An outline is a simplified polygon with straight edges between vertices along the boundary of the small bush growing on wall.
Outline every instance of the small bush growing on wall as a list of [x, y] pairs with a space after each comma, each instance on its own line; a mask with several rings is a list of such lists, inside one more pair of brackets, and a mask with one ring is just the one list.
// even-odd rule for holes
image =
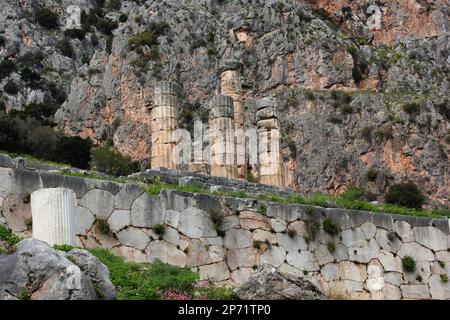
[[449, 281], [448, 276], [447, 274], [441, 274], [440, 276], [441, 282], [446, 283]]
[[327, 248], [330, 253], [334, 253], [336, 250], [336, 246], [334, 242], [333, 241], [329, 241], [327, 244]]
[[153, 229], [156, 234], [160, 236], [164, 235], [164, 234], [166, 230], [166, 228], [164, 224], [158, 224], [154, 226]]
[[402, 266], [404, 271], [407, 272], [414, 272], [416, 267], [416, 263], [413, 257], [409, 256], [405, 256], [402, 260]]
[[294, 238], [297, 234], [296, 230], [292, 228], [288, 228], [287, 231], [287, 233], [290, 238]]
[[337, 223], [332, 220], [328, 218], [324, 220], [322, 224], [324, 231], [330, 235], [335, 236], [339, 234], [340, 232], [340, 228]]
[[110, 234], [111, 230], [109, 225], [107, 221], [103, 219], [98, 219], [97, 222], [97, 229], [101, 234], [106, 235]]
[[367, 172], [366, 175], [369, 181], [373, 182], [376, 181], [378, 174], [378, 173], [374, 168], [370, 168]]

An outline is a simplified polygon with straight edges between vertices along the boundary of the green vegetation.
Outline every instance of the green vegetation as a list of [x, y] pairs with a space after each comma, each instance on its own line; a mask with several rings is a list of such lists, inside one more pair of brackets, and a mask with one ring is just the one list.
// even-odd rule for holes
[[22, 238], [13, 233], [12, 230], [2, 225], [0, 225], [0, 239], [10, 246], [14, 246], [19, 242], [23, 239]]
[[4, 79], [5, 78], [11, 74], [15, 69], [15, 63], [10, 60], [2, 60], [0, 63], [0, 80]]
[[187, 268], [179, 268], [157, 261], [151, 264], [145, 263], [127, 263], [120, 257], [115, 256], [105, 249], [90, 249], [89, 251], [109, 268], [112, 283], [116, 286], [118, 293], [118, 299], [135, 300], [162, 299], [164, 296], [164, 291], [169, 290], [192, 298], [201, 299], [229, 299], [233, 298], [231, 288], [225, 288], [207, 287], [199, 288], [194, 285], [199, 278], [198, 274], [193, 272]]
[[36, 22], [43, 27], [47, 29], [57, 29], [59, 26], [58, 22], [59, 18], [58, 14], [49, 9], [44, 7], [39, 7], [41, 8], [37, 8], [35, 18]]
[[263, 204], [261, 204], [258, 208], [258, 213], [265, 215], [267, 212], [267, 206]]
[[225, 235], [223, 231], [220, 228], [224, 218], [224, 214], [219, 210], [215, 209], [214, 210], [210, 210], [209, 213], [211, 220], [213, 223], [216, 231], [219, 236], [223, 236]]
[[290, 238], [294, 238], [297, 234], [296, 230], [292, 228], [288, 228], [286, 232], [287, 234]]
[[166, 226], [163, 224], [158, 224], [154, 226], [153, 229], [155, 233], [156, 234], [160, 236], [163, 236], [164, 235], [166, 230]]
[[403, 105], [402, 108], [406, 113], [411, 114], [418, 114], [420, 110], [420, 104], [416, 102], [410, 102]]
[[60, 251], [67, 252], [68, 252], [75, 248], [74, 247], [70, 245], [65, 244], [59, 245], [55, 244], [54, 246], [53, 244], [53, 248]]
[[104, 235], [108, 235], [112, 232], [111, 231], [108, 221], [104, 219], [97, 219], [96, 224], [96, 228], [99, 233]]
[[423, 204], [426, 202], [426, 199], [421, 192], [417, 186], [411, 181], [404, 183], [396, 184], [391, 186], [385, 196], [385, 199], [388, 204], [392, 204], [414, 209], [421, 209]]
[[332, 220], [328, 218], [322, 222], [322, 226], [325, 232], [332, 236], [335, 236], [339, 234], [340, 232], [340, 228], [337, 224], [337, 223]]
[[336, 250], [336, 245], [334, 241], [329, 241], [327, 244], [327, 248], [330, 253], [334, 253]]
[[378, 173], [374, 168], [370, 168], [367, 172], [366, 175], [368, 180], [372, 182], [376, 181], [377, 177], [378, 177]]
[[413, 257], [409, 256], [405, 256], [402, 260], [402, 266], [404, 271], [407, 272], [414, 272], [416, 268], [416, 263]]
[[117, 176], [130, 174], [131, 158], [123, 155], [115, 149], [107, 147], [99, 147], [91, 151], [92, 160], [91, 164], [93, 168], [98, 171], [103, 173], [112, 175]]
[[74, 51], [72, 45], [70, 41], [70, 38], [66, 37], [65, 37], [57, 44], [56, 48], [60, 50], [61, 54], [67, 57], [72, 58], [74, 54]]
[[441, 274], [440, 276], [441, 282], [446, 283], [448, 283], [449, 279], [448, 280], [448, 275], [446, 274]]
[[12, 80], [9, 80], [4, 86], [3, 88], [4, 92], [10, 95], [15, 95], [19, 92], [19, 88], [16, 83]]

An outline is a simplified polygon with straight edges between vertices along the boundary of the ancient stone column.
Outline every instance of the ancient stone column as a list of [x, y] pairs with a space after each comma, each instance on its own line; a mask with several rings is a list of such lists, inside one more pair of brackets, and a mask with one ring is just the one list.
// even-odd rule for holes
[[240, 68], [240, 63], [234, 59], [228, 59], [221, 63], [221, 91], [222, 95], [229, 96], [232, 98], [233, 102], [234, 125], [237, 134], [236, 141], [237, 172], [237, 177], [240, 179], [247, 179], [247, 168], [245, 148], [245, 137], [243, 133], [244, 124], [244, 114], [242, 98], [241, 82], [239, 70]]
[[175, 146], [175, 142], [172, 138], [172, 134], [177, 127], [177, 114], [179, 102], [178, 97], [178, 89], [176, 83], [163, 81], [156, 84], [154, 88], [154, 104], [151, 113], [152, 147], [151, 166], [153, 170], [161, 167], [168, 168], [176, 168], [177, 164], [173, 157], [172, 153]]
[[209, 127], [210, 129], [210, 171], [212, 176], [219, 176], [233, 179], [236, 178], [236, 163], [235, 146], [234, 131], [233, 108], [233, 102], [232, 98], [228, 96], [219, 95], [212, 98], [210, 102]]
[[62, 188], [50, 188], [48, 189], [41, 189], [36, 191], [31, 194], [32, 223], [33, 237], [39, 240], [46, 241], [49, 245], [60, 244], [76, 245], [75, 222], [75, 215], [76, 197], [73, 190]]
[[283, 171], [280, 143], [280, 131], [276, 101], [274, 98], [266, 97], [257, 102], [257, 110], [256, 115], [258, 131], [258, 142], [259, 174], [261, 183], [276, 186], [285, 186]]

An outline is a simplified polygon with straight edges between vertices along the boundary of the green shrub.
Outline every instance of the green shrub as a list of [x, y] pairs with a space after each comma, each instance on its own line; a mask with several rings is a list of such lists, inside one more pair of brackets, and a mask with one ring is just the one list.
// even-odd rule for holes
[[327, 248], [330, 253], [334, 253], [336, 250], [336, 246], [334, 242], [333, 241], [329, 241], [327, 244]]
[[267, 206], [263, 204], [261, 204], [258, 208], [258, 213], [265, 215], [267, 212]]
[[91, 164], [93, 168], [98, 171], [104, 173], [116, 176], [124, 175], [128, 175], [130, 172], [131, 158], [123, 155], [119, 152], [111, 148], [105, 147], [99, 147], [91, 151], [91, 155], [92, 159]]
[[108, 221], [104, 219], [97, 219], [96, 223], [96, 227], [97, 231], [104, 235], [108, 235], [112, 232], [111, 231]]
[[41, 7], [36, 10], [36, 14], [35, 18], [37, 23], [38, 23], [43, 27], [47, 29], [57, 29], [59, 26], [58, 21], [59, 17], [58, 14], [47, 8]]
[[155, 233], [156, 234], [160, 236], [164, 235], [166, 230], [166, 226], [163, 224], [158, 224], [154, 226], [153, 229]]
[[153, 32], [149, 31], [143, 31], [145, 32], [138, 33], [133, 37], [128, 40], [128, 45], [130, 50], [135, 50], [135, 51], [142, 46], [153, 46], [158, 44], [157, 37]]
[[70, 245], [66, 244], [62, 244], [62, 245], [55, 244], [54, 246], [53, 244], [53, 248], [60, 251], [67, 252], [72, 251], [70, 250], [74, 249], [74, 247]]
[[112, 35], [112, 31], [117, 28], [117, 22], [114, 21], [107, 18], [100, 18], [96, 24], [96, 28], [101, 32], [106, 35]]
[[17, 85], [14, 81], [10, 80], [5, 84], [3, 89], [7, 94], [12, 95], [16, 95], [19, 91], [19, 89]]
[[426, 203], [426, 199], [417, 186], [411, 181], [407, 181], [409, 182], [392, 185], [388, 190], [385, 196], [386, 203], [393, 204], [409, 208], [417, 209], [421, 209], [424, 203]]
[[10, 246], [14, 246], [15, 245], [22, 240], [22, 238], [14, 234], [11, 229], [8, 228], [2, 225], [0, 225], [0, 239]]
[[119, 17], [119, 22], [120, 22], [122, 23], [127, 21], [128, 20], [128, 16], [127, 15], [122, 13]]
[[21, 79], [29, 84], [36, 84], [41, 78], [39, 74], [31, 69], [30, 67], [26, 66], [21, 70]]
[[409, 256], [405, 256], [402, 260], [402, 266], [404, 271], [407, 272], [414, 272], [416, 268], [416, 263], [413, 257]]
[[70, 38], [74, 39], [75, 38], [81, 40], [85, 37], [86, 33], [87, 32], [83, 29], [67, 29], [64, 31], [64, 35], [66, 38]]
[[366, 141], [370, 141], [372, 137], [372, 127], [368, 126], [363, 128], [362, 128], [360, 132], [361, 138], [365, 139]]
[[417, 114], [420, 110], [420, 104], [416, 102], [411, 102], [403, 105], [402, 107], [405, 112], [409, 114]]
[[312, 241], [314, 241], [316, 238], [320, 228], [320, 222], [316, 219], [311, 219], [306, 222], [306, 227], [308, 236], [307, 240]]
[[322, 225], [325, 232], [332, 236], [335, 236], [339, 234], [340, 232], [340, 228], [338, 224], [332, 220], [328, 218], [323, 221]]
[[373, 182], [376, 181], [376, 180], [378, 176], [378, 172], [374, 168], [370, 168], [367, 172], [366, 175], [369, 181]]
[[170, 289], [178, 291], [183, 291], [192, 290], [195, 283], [199, 278], [198, 274], [193, 272], [188, 268], [179, 268], [157, 261], [151, 264], [141, 263], [127, 263], [120, 257], [115, 256], [105, 249], [91, 249], [90, 252], [106, 265], [110, 272], [112, 282], [117, 289], [118, 295], [118, 299], [133, 300], [137, 300], [160, 299], [161, 297], [158, 290]]
[[109, 0], [107, 5], [108, 9], [112, 10], [116, 10], [117, 11], [121, 9], [121, 2], [123, 1], [119, 0]]
[[296, 230], [292, 228], [288, 228], [286, 234], [287, 232], [287, 234], [290, 238], [294, 238], [297, 234]]
[[84, 169], [89, 169], [89, 164], [91, 156], [92, 140], [91, 142], [90, 138], [83, 139], [77, 136], [71, 137], [60, 135], [57, 140], [52, 160], [61, 163], [70, 165], [77, 168]]
[[0, 80], [4, 79], [5, 78], [11, 74], [15, 69], [15, 63], [10, 60], [2, 60], [0, 63]]
[[440, 276], [441, 282], [446, 283], [448, 283], [449, 279], [448, 280], [448, 275], [446, 274], [441, 274]]
[[67, 57], [72, 58], [74, 54], [74, 51], [71, 43], [69, 38], [68, 37], [64, 37], [56, 46], [59, 51], [60, 49], [61, 54]]

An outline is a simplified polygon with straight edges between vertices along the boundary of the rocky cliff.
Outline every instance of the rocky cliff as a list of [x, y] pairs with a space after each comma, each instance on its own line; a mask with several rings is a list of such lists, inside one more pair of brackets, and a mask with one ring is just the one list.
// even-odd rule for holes
[[[290, 184], [305, 193], [324, 192], [340, 193], [352, 185], [364, 185], [377, 195], [382, 195], [389, 184], [407, 179], [415, 181], [431, 199], [430, 206], [440, 208], [449, 207], [450, 151], [449, 62], [449, 1], [378, 1], [374, 8], [368, 1], [266, 1], [214, 0], [200, 1], [22, 0], [18, 1], [0, 0], [0, 58], [14, 63], [15, 69], [0, 79], [1, 103], [6, 110], [22, 109], [34, 103], [51, 105], [54, 122], [67, 134], [90, 138], [97, 144], [112, 143], [118, 150], [147, 165], [151, 155], [150, 112], [152, 107], [153, 85], [156, 80], [176, 80], [180, 85], [183, 104], [179, 124], [189, 129], [193, 118], [205, 119], [209, 99], [220, 90], [220, 69], [230, 58], [238, 62], [245, 108], [245, 127], [255, 127], [253, 100], [268, 95], [278, 96], [285, 161], [292, 175]], [[68, 8], [77, 5], [81, 11], [81, 30], [66, 29], [74, 15]], [[42, 6], [57, 14], [56, 25], [42, 23], [39, 17]], [[4, 90], [11, 80], [18, 85], [18, 90]]]

